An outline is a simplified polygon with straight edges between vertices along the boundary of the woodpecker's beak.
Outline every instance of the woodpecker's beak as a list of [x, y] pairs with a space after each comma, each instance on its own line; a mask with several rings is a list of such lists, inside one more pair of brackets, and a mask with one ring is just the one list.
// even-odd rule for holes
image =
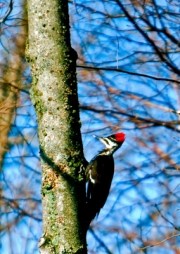
[[92, 135], [96, 138], [100, 140], [98, 141], [101, 141], [104, 145], [104, 138], [102, 137], [98, 137], [100, 136]]
[[101, 138], [101, 137], [94, 135], [93, 134], [94, 137], [100, 140]]

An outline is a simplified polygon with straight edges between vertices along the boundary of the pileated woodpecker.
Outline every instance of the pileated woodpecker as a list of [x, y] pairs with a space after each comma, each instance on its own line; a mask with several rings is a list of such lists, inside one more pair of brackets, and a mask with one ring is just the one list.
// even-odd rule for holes
[[125, 140], [125, 133], [119, 133], [106, 137], [96, 137], [107, 147], [93, 158], [88, 165], [85, 171], [86, 179], [88, 183], [87, 191], [86, 210], [86, 215], [87, 229], [91, 221], [99, 214], [100, 210], [104, 205], [108, 196], [114, 172], [114, 163], [113, 154], [117, 149], [121, 147], [121, 146]]

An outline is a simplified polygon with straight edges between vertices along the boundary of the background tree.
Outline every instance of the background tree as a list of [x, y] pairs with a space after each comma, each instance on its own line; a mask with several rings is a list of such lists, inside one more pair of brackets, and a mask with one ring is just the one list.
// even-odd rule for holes
[[[180, 18], [178, 1], [153, 1], [90, 1], [69, 1], [69, 6], [71, 22], [71, 38], [73, 47], [78, 53], [77, 69], [78, 75], [79, 99], [80, 103], [83, 141], [86, 158], [90, 160], [102, 147], [98, 147], [99, 143], [93, 138], [93, 134], [102, 135], [108, 135], [120, 130], [126, 133], [127, 139], [120, 151], [115, 154], [116, 171], [108, 201], [97, 220], [93, 222], [87, 237], [89, 253], [139, 253], [142, 248], [149, 253], [178, 253], [179, 249], [178, 237], [179, 233], [179, 171], [179, 115], [179, 18]], [[28, 95], [22, 91], [21, 96], [22, 106], [16, 110], [16, 119], [13, 125], [14, 139], [22, 138], [23, 142], [16, 146], [11, 146], [4, 160], [3, 172], [2, 199], [3, 205], [2, 227], [3, 253], [13, 253], [12, 242], [18, 251], [21, 244], [21, 253], [37, 253], [36, 241], [41, 234], [39, 225], [40, 221], [40, 174], [37, 145], [34, 112], [32, 108], [28, 103]], [[154, 248], [145, 248], [149, 245], [154, 245]], [[19, 119], [24, 119], [19, 129], [20, 123]], [[10, 24], [3, 30], [10, 29]], [[28, 71], [23, 73], [28, 78]], [[26, 78], [26, 86], [30, 79]], [[11, 132], [8, 139], [13, 138]], [[12, 179], [12, 169], [14, 174]], [[26, 180], [26, 189], [24, 184]]]

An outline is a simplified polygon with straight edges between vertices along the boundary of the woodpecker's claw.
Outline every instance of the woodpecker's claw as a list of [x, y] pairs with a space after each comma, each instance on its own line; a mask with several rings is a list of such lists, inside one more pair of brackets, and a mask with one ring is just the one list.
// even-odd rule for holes
[[84, 168], [83, 164], [81, 164], [79, 172], [78, 171], [79, 174], [83, 172], [84, 170], [85, 172], [85, 166]]

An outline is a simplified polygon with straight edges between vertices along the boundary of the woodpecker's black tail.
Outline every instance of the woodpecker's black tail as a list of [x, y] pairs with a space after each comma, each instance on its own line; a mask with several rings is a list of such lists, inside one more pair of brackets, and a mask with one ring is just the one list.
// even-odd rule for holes
[[90, 201], [86, 204], [86, 225], [87, 231], [92, 220], [96, 217], [98, 217], [98, 215], [100, 211], [99, 205], [97, 204], [96, 206], [92, 200], [88, 200]]

